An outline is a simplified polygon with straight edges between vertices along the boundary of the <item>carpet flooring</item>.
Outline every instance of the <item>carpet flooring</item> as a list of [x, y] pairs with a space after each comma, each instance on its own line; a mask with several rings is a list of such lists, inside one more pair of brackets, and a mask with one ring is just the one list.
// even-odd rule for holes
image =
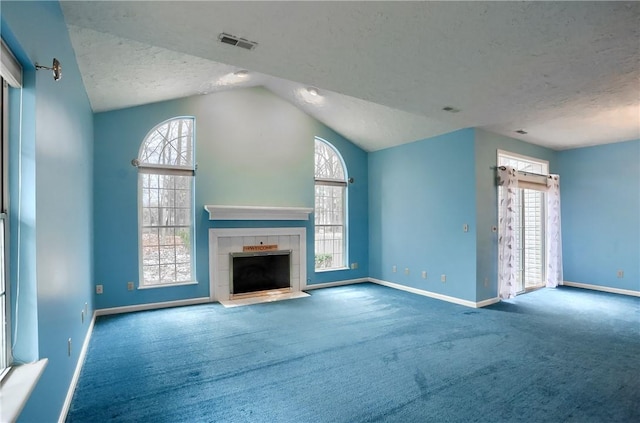
[[568, 288], [543, 289], [481, 309], [472, 309], [376, 285], [362, 284], [311, 291], [311, 297], [228, 309], [218, 303], [101, 317], [96, 322], [85, 361], [66, 422], [507, 422], [640, 422], [640, 298]]

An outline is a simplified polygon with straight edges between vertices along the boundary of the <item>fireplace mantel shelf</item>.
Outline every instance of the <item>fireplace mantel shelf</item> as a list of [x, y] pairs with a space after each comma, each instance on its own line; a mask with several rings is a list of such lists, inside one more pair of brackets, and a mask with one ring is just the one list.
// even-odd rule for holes
[[313, 208], [293, 207], [279, 207], [245, 206], [211, 205], [205, 205], [204, 208], [209, 214], [209, 220], [309, 220], [309, 214], [313, 213]]

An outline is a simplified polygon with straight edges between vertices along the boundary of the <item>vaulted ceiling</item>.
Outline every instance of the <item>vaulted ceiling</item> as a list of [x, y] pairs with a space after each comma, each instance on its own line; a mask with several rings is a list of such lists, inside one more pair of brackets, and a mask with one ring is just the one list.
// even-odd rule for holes
[[[557, 150], [640, 138], [640, 2], [327, 2], [109, 1], [61, 1], [77, 60], [93, 109], [97, 112], [241, 87], [264, 86], [370, 152], [468, 127], [477, 127]], [[259, 43], [252, 51], [219, 42], [221, 32]], [[245, 78], [233, 74], [239, 70], [249, 71]], [[308, 87], [317, 88], [318, 95], [310, 95]], [[458, 112], [444, 112], [446, 105]]]

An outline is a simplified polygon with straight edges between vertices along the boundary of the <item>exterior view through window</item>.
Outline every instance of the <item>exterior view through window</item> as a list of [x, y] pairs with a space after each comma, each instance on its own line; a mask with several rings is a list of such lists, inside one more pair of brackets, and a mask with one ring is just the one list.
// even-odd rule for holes
[[194, 137], [194, 118], [174, 118], [162, 123], [149, 132], [142, 144], [138, 155], [139, 185], [139, 212], [140, 278], [142, 287], [194, 282], [194, 197], [193, 199], [195, 166]]
[[321, 138], [315, 138], [315, 270], [341, 269], [346, 267], [346, 233], [345, 229], [346, 213], [346, 189], [347, 185], [346, 170], [342, 160], [335, 148]]
[[[523, 188], [519, 188], [516, 198], [516, 226], [514, 230], [517, 245], [516, 254], [518, 292], [543, 286], [545, 281], [545, 206], [546, 200], [544, 192], [538, 190]], [[544, 175], [548, 174], [548, 162], [499, 150], [498, 155], [498, 166], [509, 166], [519, 171], [524, 171]]]

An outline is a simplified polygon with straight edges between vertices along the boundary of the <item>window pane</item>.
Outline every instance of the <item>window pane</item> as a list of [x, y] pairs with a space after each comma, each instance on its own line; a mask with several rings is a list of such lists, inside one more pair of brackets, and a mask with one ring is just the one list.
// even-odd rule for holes
[[160, 236], [159, 241], [160, 246], [172, 246], [176, 243], [174, 242], [175, 236], [175, 229], [173, 228], [161, 228], [159, 232]]
[[192, 280], [191, 271], [191, 264], [192, 263], [189, 262], [185, 263], [177, 263], [176, 266], [176, 281], [181, 282], [187, 282]]
[[337, 186], [316, 184], [315, 215], [315, 223], [320, 225], [333, 224], [343, 224], [344, 219], [343, 204], [344, 193], [345, 187], [341, 186]]
[[157, 265], [146, 265], [144, 266], [143, 267], [143, 275], [144, 281], [149, 282], [155, 282], [159, 281], [159, 266]]
[[345, 265], [343, 226], [322, 226], [316, 225], [315, 230], [315, 265], [316, 269], [340, 268]]
[[176, 209], [175, 214], [176, 212], [176, 219], [175, 224], [179, 226], [187, 226], [191, 224], [191, 209], [181, 208], [180, 209]]
[[139, 161], [143, 164], [189, 167], [193, 167], [193, 131], [194, 121], [190, 118], [179, 118], [165, 122], [152, 130], [144, 141], [139, 154]]
[[316, 139], [315, 144], [315, 175], [316, 179], [327, 179], [345, 181], [345, 173], [342, 161], [334, 149], [325, 142], [320, 141]]
[[176, 282], [176, 279], [175, 264], [170, 264], [168, 265], [161, 265], [160, 268], [160, 282], [163, 283], [172, 282]]
[[158, 264], [159, 262], [159, 242], [158, 229], [148, 228], [144, 228], [142, 235], [142, 245], [143, 265]]

